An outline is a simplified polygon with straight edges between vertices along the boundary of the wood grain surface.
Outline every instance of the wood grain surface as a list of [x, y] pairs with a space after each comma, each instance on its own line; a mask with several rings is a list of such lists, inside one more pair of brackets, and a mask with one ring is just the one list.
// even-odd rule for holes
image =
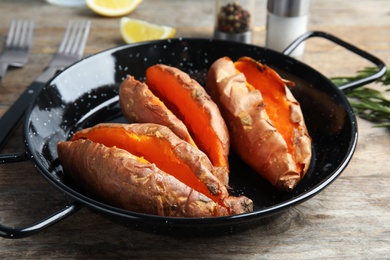
[[[241, 233], [215, 237], [175, 238], [135, 231], [112, 222], [85, 208], [61, 222], [33, 236], [21, 239], [0, 239], [0, 259], [108, 259], [112, 258], [187, 259], [390, 259], [390, 132], [359, 119], [359, 139], [357, 149], [348, 167], [337, 180], [315, 197], [273, 218], [266, 220], [257, 227]], [[23, 91], [47, 65], [62, 38], [68, 20], [87, 19], [93, 24], [86, 48], [85, 56], [123, 44], [119, 32], [119, 18], [106, 18], [96, 15], [85, 7], [74, 8], [53, 6], [42, 0], [1, 0], [0, 5], [0, 47], [4, 43], [12, 18], [31, 19], [35, 21], [34, 41], [28, 65], [21, 69], [10, 69], [0, 86], [0, 116], [4, 113]], [[312, 1], [308, 29], [330, 32], [379, 57], [386, 63], [390, 63], [390, 5], [388, 0], [363, 0], [347, 1], [330, 0], [326, 1]], [[50, 185], [30, 162], [0, 165], [0, 224], [19, 227], [27, 225], [60, 209], [71, 200]], [[145, 0], [129, 17], [177, 27], [177, 37], [211, 37], [213, 29], [214, 1], [206, 0]], [[341, 48], [323, 40], [315, 39], [308, 41], [303, 61], [327, 76], [354, 75], [355, 71], [369, 64]], [[264, 42], [266, 17], [266, 0], [257, 1], [254, 40], [254, 44], [262, 46]], [[2, 151], [4, 153], [24, 151], [20, 127]], [[376, 89], [385, 89], [379, 85], [370, 84]]]

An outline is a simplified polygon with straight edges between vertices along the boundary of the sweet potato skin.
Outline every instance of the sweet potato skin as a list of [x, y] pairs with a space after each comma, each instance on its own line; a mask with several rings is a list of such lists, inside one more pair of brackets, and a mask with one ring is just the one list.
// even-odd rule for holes
[[149, 89], [147, 85], [137, 80], [133, 76], [128, 76], [122, 83], [119, 89], [119, 99], [122, 113], [129, 123], [154, 123], [166, 126], [171, 129], [174, 133], [182, 139], [195, 146], [196, 146], [186, 127], [183, 122], [176, 117]]
[[[58, 149], [59, 159], [66, 173], [70, 174], [80, 185], [90, 191], [104, 201], [115, 206], [129, 210], [151, 214], [166, 216], [198, 217], [221, 216], [249, 212], [253, 210], [253, 202], [244, 196], [236, 197], [229, 196], [226, 187], [211, 173], [213, 166], [206, 155], [195, 147], [179, 138], [167, 127], [155, 124], [126, 124], [104, 123], [91, 128], [79, 130], [70, 141], [58, 143]], [[88, 140], [88, 136], [94, 139], [93, 135], [88, 135], [93, 131], [102, 130], [118, 134], [117, 128], [124, 129], [127, 133], [138, 136], [141, 143], [145, 135], [154, 139], [158, 147], [158, 140], [168, 141], [173, 151], [181, 159], [183, 164], [188, 165], [199, 180], [205, 183], [210, 192], [218, 196], [217, 200], [196, 190], [177, 179], [169, 173], [162, 170], [157, 165], [138, 155], [137, 156], [121, 148], [121, 144], [113, 145], [118, 135], [113, 135], [111, 140], [106, 141], [108, 145], [99, 143], [93, 140]]]
[[162, 171], [153, 164], [148, 164], [142, 163], [134, 156], [124, 150], [117, 148], [109, 148], [101, 144], [95, 143], [89, 140], [80, 139], [76, 141], [60, 142], [58, 148], [60, 161], [64, 168], [65, 172], [71, 174], [74, 179], [83, 187], [97, 196], [105, 202], [122, 209], [149, 214], [154, 214], [162, 216], [183, 217], [202, 217], [221, 216], [228, 215], [227, 209], [219, 205], [204, 195], [192, 189], [168, 174]]
[[230, 143], [229, 134], [225, 123], [221, 115], [218, 107], [199, 83], [191, 78], [188, 74], [176, 68], [162, 64], [158, 64], [148, 68], [146, 72], [146, 83], [152, 92], [162, 100], [166, 105], [187, 127], [192, 137], [199, 148], [208, 155], [214, 166], [218, 167], [217, 176], [227, 187], [229, 179], [229, 171], [228, 156], [230, 148]]
[[[213, 99], [219, 106], [223, 116], [230, 132], [232, 148], [244, 161], [265, 178], [278, 189], [290, 191], [294, 188], [304, 175], [309, 165], [311, 156], [311, 140], [306, 131], [298, 132], [294, 138], [297, 148], [295, 152], [298, 153], [293, 156], [289, 153], [287, 145], [281, 134], [277, 131], [265, 110], [265, 104], [260, 91], [248, 88], [246, 84], [246, 78], [243, 73], [238, 73], [234, 64], [229, 58], [223, 57], [214, 62], [209, 71], [206, 82], [206, 89]], [[304, 124], [302, 112], [294, 106], [291, 110], [292, 121]], [[300, 163], [304, 164], [303, 170], [297, 170], [297, 163], [295, 160], [301, 160], [301, 157], [305, 159]], [[288, 99], [293, 100], [292, 93], [287, 93]]]

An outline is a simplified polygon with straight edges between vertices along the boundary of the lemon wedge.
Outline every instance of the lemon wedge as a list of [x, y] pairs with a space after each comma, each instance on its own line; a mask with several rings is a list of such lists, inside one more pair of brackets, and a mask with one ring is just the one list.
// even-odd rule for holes
[[89, 8], [90, 9], [96, 13], [103, 16], [112, 17], [116, 17], [126, 15], [132, 12], [143, 0], [86, 0], [86, 3]]
[[122, 39], [128, 44], [133, 43], [150, 40], [165, 39], [171, 38], [176, 34], [176, 29], [172, 27], [161, 25], [151, 23], [136, 19], [125, 17], [120, 18], [120, 31]]

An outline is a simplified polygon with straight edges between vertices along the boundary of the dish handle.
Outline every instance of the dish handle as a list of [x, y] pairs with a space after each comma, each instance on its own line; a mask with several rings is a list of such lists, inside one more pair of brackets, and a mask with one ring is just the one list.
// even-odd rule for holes
[[286, 55], [290, 55], [302, 42], [310, 38], [315, 37], [319, 37], [324, 38], [331, 41], [336, 44], [341, 46], [348, 50], [369, 61], [373, 63], [377, 67], [378, 71], [366, 77], [362, 78], [356, 80], [343, 85], [339, 86], [340, 89], [344, 91], [349, 90], [368, 84], [377, 80], [381, 78], [386, 72], [386, 65], [380, 59], [365, 51], [351, 44], [344, 41], [337, 37], [325, 32], [319, 31], [311, 31], [306, 33], [299, 37], [286, 48], [282, 53]]
[[[82, 207], [79, 203], [75, 201], [58, 211], [53, 214], [38, 221], [33, 224], [23, 227], [19, 228], [15, 228], [6, 226], [0, 224], [0, 237], [9, 238], [13, 239], [16, 238], [21, 238], [29, 236], [39, 232], [51, 226], [78, 211]], [[11, 163], [25, 161], [29, 159], [27, 152], [22, 152], [24, 153], [6, 154], [0, 155], [0, 164]]]

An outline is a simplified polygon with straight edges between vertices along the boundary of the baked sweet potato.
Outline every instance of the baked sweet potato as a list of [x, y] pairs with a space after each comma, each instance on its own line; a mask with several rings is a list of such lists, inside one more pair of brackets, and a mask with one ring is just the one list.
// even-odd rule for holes
[[65, 171], [70, 174], [81, 186], [86, 188], [106, 202], [122, 208], [139, 212], [168, 216], [202, 217], [213, 216], [220, 216], [247, 212], [252, 210], [252, 201], [244, 196], [238, 197], [230, 197], [226, 188], [212, 173], [214, 168], [207, 156], [195, 147], [178, 137], [167, 127], [156, 124], [113, 124], [108, 123], [81, 130], [76, 133], [70, 141], [58, 143], [59, 160]]
[[[229, 170], [228, 157], [230, 146], [229, 136], [226, 125], [217, 106], [211, 99], [202, 86], [196, 81], [190, 78], [188, 74], [176, 68], [160, 64], [158, 64], [148, 68], [146, 72], [146, 85], [150, 90], [153, 95], [157, 96], [173, 114], [182, 121], [187, 128], [191, 136], [198, 148], [204, 152], [210, 159], [214, 166], [218, 169], [215, 174], [221, 180], [224, 185], [228, 186], [229, 176]], [[145, 99], [137, 101], [132, 100], [129, 93], [132, 82], [128, 79], [122, 84], [120, 93], [121, 105], [124, 114], [137, 119], [141, 122], [150, 122], [159, 123], [168, 126], [173, 124], [177, 126], [177, 121], [172, 121], [164, 119], [157, 119], [158, 115], [156, 113], [151, 116], [147, 107], [149, 103]], [[142, 93], [132, 93], [138, 97], [147, 95]], [[153, 97], [149, 97], [148, 100], [157, 100]], [[141, 92], [141, 88], [132, 90]], [[159, 111], [163, 110], [159, 104]]]
[[285, 81], [274, 71], [268, 67], [247, 57], [242, 58], [234, 63], [227, 57], [223, 57], [214, 62], [209, 70], [206, 82], [206, 89], [219, 106], [229, 130], [232, 148], [244, 161], [276, 187], [281, 190], [291, 191], [304, 176], [309, 166], [311, 159], [311, 139], [306, 128], [303, 115], [299, 104], [286, 85]]
[[136, 80], [133, 76], [128, 76], [121, 84], [119, 91], [119, 99], [122, 112], [126, 119], [130, 123], [154, 123], [166, 126], [172, 130], [177, 136], [195, 146], [196, 148], [196, 145], [188, 131], [188, 130], [184, 123], [175, 116], [165, 105], [162, 101], [151, 92], [146, 84]]

